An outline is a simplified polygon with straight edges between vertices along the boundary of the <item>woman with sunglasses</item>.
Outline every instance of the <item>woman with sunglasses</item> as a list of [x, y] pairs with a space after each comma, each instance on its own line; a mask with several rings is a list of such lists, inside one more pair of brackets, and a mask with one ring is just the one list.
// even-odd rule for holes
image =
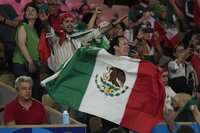
[[187, 93], [191, 95], [196, 91], [191, 88], [189, 88], [188, 82], [188, 78], [190, 73], [194, 73], [194, 75], [196, 75], [194, 70], [191, 64], [185, 60], [192, 54], [194, 54], [193, 53], [192, 49], [188, 48], [189, 49], [183, 49], [185, 48], [181, 45], [178, 45], [174, 47], [173, 51], [173, 55], [175, 58], [175, 60], [169, 62], [168, 66], [169, 74], [169, 86], [177, 93], [184, 92], [182, 93]]

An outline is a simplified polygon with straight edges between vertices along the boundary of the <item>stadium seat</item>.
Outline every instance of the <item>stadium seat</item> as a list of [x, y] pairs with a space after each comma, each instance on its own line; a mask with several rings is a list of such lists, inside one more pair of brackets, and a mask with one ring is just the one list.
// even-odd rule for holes
[[62, 12], [70, 11], [68, 6], [65, 4], [60, 4], [60, 8]]
[[27, 3], [32, 2], [32, 0], [21, 0], [21, 2], [20, 3], [22, 8], [24, 8]]
[[2, 74], [0, 77], [0, 82], [4, 83], [5, 84], [10, 85], [12, 81], [14, 83], [15, 78], [14, 74]]
[[93, 4], [104, 4], [104, 0], [87, 0], [88, 5]]
[[79, 10], [80, 6], [84, 3], [80, 2], [68, 2], [68, 3], [67, 5], [70, 12], [72, 9]]
[[55, 109], [58, 110], [59, 108], [58, 104], [56, 104], [56, 103], [48, 94], [44, 94], [42, 97], [42, 103], [45, 105]]
[[96, 4], [94, 3], [89, 5], [91, 10], [95, 10], [96, 7], [108, 8], [108, 6], [104, 4]]
[[[122, 10], [123, 12], [124, 13], [129, 13], [127, 12], [131, 9], [127, 6], [123, 5], [112, 5], [112, 10], [113, 8], [114, 13], [120, 13]], [[127, 14], [127, 15], [128, 15], [129, 14]]]
[[72, 3], [83, 3], [83, 0], [65, 0], [65, 4]]

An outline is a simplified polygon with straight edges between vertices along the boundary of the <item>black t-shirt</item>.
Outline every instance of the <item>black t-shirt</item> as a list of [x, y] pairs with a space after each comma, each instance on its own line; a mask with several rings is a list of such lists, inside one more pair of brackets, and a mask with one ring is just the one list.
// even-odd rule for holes
[[[6, 48], [9, 49], [13, 49], [15, 46], [15, 27], [12, 27], [5, 24], [1, 22], [0, 25], [0, 41], [1, 39], [4, 43]], [[18, 15], [14, 9], [10, 4], [0, 4], [0, 15], [6, 18], [6, 19], [13, 20], [17, 17], [18, 17]], [[8, 44], [10, 45], [7, 45]]]

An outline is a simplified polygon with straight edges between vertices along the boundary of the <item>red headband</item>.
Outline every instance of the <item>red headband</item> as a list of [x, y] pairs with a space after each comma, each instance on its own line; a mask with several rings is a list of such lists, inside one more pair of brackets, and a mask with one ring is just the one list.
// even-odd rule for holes
[[71, 18], [75, 19], [73, 15], [70, 13], [65, 13], [61, 16], [61, 20], [62, 22], [67, 18]]

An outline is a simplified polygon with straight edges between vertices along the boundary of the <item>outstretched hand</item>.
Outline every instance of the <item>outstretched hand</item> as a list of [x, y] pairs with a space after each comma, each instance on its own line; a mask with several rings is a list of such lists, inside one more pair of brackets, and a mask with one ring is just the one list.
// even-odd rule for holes
[[120, 23], [129, 16], [125, 15], [124, 16], [118, 19], [111, 24], [116, 25]]

